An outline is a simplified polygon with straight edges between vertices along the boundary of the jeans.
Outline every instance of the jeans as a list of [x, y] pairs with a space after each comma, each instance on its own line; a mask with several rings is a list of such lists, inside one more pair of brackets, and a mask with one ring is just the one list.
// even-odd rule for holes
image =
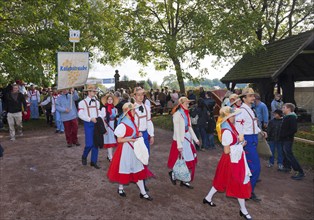
[[208, 134], [209, 147], [211, 148], [215, 148], [214, 138], [214, 134], [212, 133]]
[[292, 150], [293, 142], [294, 141], [283, 141], [283, 147], [284, 159], [283, 164], [285, 168], [294, 168], [292, 169], [301, 173], [304, 173], [303, 170], [295, 157]]
[[210, 148], [208, 146], [208, 138], [206, 130], [207, 129], [203, 127], [199, 127], [200, 134], [202, 139], [202, 147], [206, 149]]
[[283, 162], [283, 155], [282, 142], [280, 141], [270, 141], [268, 142], [272, 153], [272, 155], [269, 159], [269, 163], [271, 164], [275, 164], [274, 163], [275, 152], [277, 151], [277, 162], [278, 166], [280, 163], [282, 166]]

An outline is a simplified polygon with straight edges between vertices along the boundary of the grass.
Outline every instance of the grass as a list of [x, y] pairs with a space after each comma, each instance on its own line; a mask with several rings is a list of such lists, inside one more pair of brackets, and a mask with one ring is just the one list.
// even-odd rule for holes
[[[297, 142], [295, 141], [293, 145], [293, 150], [294, 154], [299, 162], [303, 165], [312, 169], [314, 169], [314, 146], [306, 143], [301, 142]], [[153, 122], [155, 126], [164, 129], [173, 131], [173, 129], [172, 116], [167, 114], [168, 115], [158, 115], [153, 117]], [[300, 124], [298, 133], [296, 135], [297, 137], [304, 138], [310, 140], [314, 140], [314, 126], [311, 124]], [[217, 139], [216, 142], [217, 144]]]

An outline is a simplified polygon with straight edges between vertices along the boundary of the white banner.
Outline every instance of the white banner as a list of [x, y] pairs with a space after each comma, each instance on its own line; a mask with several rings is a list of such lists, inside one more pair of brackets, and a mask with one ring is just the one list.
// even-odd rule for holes
[[78, 42], [80, 41], [80, 31], [78, 30], [69, 30], [69, 41], [71, 42], [75, 42], [73, 43]]
[[63, 89], [82, 86], [85, 84], [88, 77], [89, 71], [89, 53], [87, 52], [58, 52], [57, 54], [58, 72], [58, 87], [57, 85], [58, 90]]

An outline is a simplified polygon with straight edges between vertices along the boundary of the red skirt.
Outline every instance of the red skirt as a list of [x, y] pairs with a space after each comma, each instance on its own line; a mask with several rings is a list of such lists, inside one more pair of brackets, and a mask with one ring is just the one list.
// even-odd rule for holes
[[[168, 168], [172, 170], [178, 158], [180, 153], [178, 150], [177, 146], [177, 142], [174, 140], [173, 140], [170, 151], [168, 159]], [[195, 157], [194, 160], [189, 161], [185, 161], [187, 166], [191, 173], [191, 181], [193, 181], [195, 172], [195, 168], [197, 163], [197, 157]], [[194, 146], [195, 145], [190, 144], [193, 154], [196, 154], [196, 150]]]
[[148, 170], [147, 166], [143, 165], [143, 169], [141, 171], [134, 173], [129, 173], [127, 174], [123, 173], [119, 173], [119, 169], [121, 156], [123, 148], [123, 143], [118, 143], [118, 146], [110, 164], [107, 174], [108, 179], [112, 182], [116, 182], [120, 184], [128, 184], [131, 182], [137, 183], [139, 180], [143, 180], [148, 178], [152, 176], [153, 174]]
[[243, 155], [237, 164], [232, 164], [230, 160], [230, 156], [229, 154], [225, 154], [223, 153], [217, 166], [215, 176], [213, 182], [213, 186], [215, 187], [217, 191], [222, 192], [226, 192], [226, 195], [230, 197], [240, 198], [247, 199], [251, 197], [251, 194], [252, 190], [250, 182], [246, 183], [248, 184], [243, 184], [243, 178], [240, 179], [238, 174], [239, 172], [243, 173], [245, 168], [244, 165], [244, 160]]

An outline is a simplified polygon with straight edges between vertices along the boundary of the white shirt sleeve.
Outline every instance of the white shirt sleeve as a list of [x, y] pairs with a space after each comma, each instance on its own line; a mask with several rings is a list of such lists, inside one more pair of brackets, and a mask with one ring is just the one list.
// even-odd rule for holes
[[233, 138], [231, 132], [229, 130], [225, 130], [222, 135], [222, 145], [224, 146], [228, 146], [233, 142]]
[[44, 106], [48, 104], [50, 101], [51, 103], [51, 97], [49, 97], [51, 96], [47, 97], [47, 99], [42, 102], [41, 103], [40, 105]]
[[243, 129], [244, 125], [244, 121], [243, 114], [241, 113], [237, 115], [236, 114], [235, 121], [235, 127], [238, 133], [240, 134], [244, 134], [244, 129], [243, 131], [244, 127]]
[[116, 128], [114, 132], [114, 134], [118, 137], [124, 137], [126, 132], [126, 126], [124, 124], [120, 123]]
[[151, 119], [151, 111], [150, 107], [146, 105], [147, 115], [147, 128], [148, 134], [152, 137], [154, 137], [154, 127], [153, 123]]
[[83, 121], [90, 122], [91, 120], [92, 119], [88, 116], [87, 111], [87, 107], [84, 101], [85, 100], [83, 100], [79, 102], [78, 109], [78, 114], [79, 118], [83, 120]]

